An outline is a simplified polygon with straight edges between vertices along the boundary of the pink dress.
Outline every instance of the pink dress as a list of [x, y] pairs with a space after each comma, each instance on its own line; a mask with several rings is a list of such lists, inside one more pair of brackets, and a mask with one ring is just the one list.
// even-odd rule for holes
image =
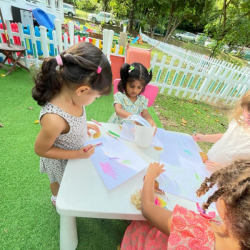
[[156, 249], [163, 250], [167, 249], [170, 250], [213, 250], [215, 246], [215, 241], [213, 232], [210, 223], [211, 219], [207, 219], [198, 214], [183, 207], [176, 205], [173, 211], [173, 213], [170, 236], [164, 234], [151, 225], [146, 221], [133, 221], [128, 227], [123, 238], [121, 250], [158, 250]]

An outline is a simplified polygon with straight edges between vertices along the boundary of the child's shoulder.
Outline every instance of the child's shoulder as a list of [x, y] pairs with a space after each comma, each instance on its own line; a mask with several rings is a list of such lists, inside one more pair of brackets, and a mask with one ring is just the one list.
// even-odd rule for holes
[[142, 101], [149, 100], [143, 95], [138, 95], [138, 99], [140, 99]]
[[123, 93], [119, 91], [113, 96], [123, 98], [127, 96]]

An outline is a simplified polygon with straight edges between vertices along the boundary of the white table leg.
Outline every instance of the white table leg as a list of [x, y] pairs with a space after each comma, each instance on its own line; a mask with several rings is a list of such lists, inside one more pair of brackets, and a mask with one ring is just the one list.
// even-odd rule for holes
[[77, 231], [76, 222], [76, 218], [74, 217], [66, 216], [62, 216], [61, 214], [60, 219], [60, 250], [75, 250], [78, 244]]

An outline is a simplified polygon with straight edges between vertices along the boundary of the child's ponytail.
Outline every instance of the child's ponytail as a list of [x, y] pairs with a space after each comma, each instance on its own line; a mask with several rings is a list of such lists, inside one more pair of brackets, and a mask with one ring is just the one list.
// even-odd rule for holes
[[128, 82], [139, 81], [142, 83], [143, 87], [141, 93], [143, 93], [147, 84], [152, 80], [152, 70], [150, 69], [146, 69], [145, 66], [140, 63], [134, 63], [130, 65], [127, 63], [126, 63], [121, 67], [120, 74], [121, 80], [118, 85], [118, 91], [123, 92], [126, 90], [126, 85]]
[[61, 77], [59, 71], [55, 70], [58, 65], [56, 58], [50, 57], [44, 59], [41, 70], [38, 74], [35, 80], [35, 85], [32, 90], [32, 93], [33, 99], [37, 101], [38, 105], [42, 106], [54, 96], [58, 93], [60, 92], [62, 85]]
[[[112, 86], [112, 75], [110, 63], [107, 58], [100, 49], [99, 49], [92, 44], [87, 42], [81, 42], [69, 48], [68, 50], [61, 53], [55, 58], [45, 58], [40, 72], [35, 79], [35, 86], [32, 91], [33, 97], [37, 102], [41, 106], [52, 99], [56, 94], [60, 92], [63, 84], [64, 84], [69, 88], [76, 88], [80, 85], [85, 85], [90, 86], [93, 90], [97, 91], [102, 95], [106, 95], [110, 94]], [[57, 66], [60, 68], [57, 70]]]
[[124, 92], [126, 88], [126, 84], [128, 80], [129, 76], [129, 72], [130, 64], [126, 63], [124, 63], [121, 68], [120, 70], [120, 74], [121, 80], [118, 85], [118, 91], [123, 92]]

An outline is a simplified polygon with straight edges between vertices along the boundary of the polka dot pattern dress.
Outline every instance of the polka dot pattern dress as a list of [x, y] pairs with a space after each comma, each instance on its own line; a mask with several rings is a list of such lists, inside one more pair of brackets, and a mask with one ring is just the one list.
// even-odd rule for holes
[[[69, 114], [64, 111], [58, 107], [50, 103], [46, 103], [42, 108], [40, 114], [39, 120], [41, 120], [42, 116], [49, 113], [52, 114], [56, 114], [60, 116], [67, 121], [70, 127], [70, 131], [66, 134], [62, 134], [57, 137], [53, 145], [56, 147], [68, 150], [77, 150], [81, 148], [85, 144], [87, 137], [87, 129], [86, 114], [84, 106], [83, 109], [83, 115], [80, 117], [76, 117]], [[67, 164], [68, 159], [52, 159], [41, 157], [40, 160], [40, 173], [47, 173], [51, 183], [56, 182], [60, 184]]]
[[173, 211], [171, 227], [171, 231], [169, 237], [154, 227], [147, 221], [134, 221], [130, 224], [125, 233], [122, 243], [121, 250], [213, 250], [215, 246], [215, 240], [213, 232], [210, 223], [210, 219], [205, 218], [198, 214], [183, 207], [176, 205]]

